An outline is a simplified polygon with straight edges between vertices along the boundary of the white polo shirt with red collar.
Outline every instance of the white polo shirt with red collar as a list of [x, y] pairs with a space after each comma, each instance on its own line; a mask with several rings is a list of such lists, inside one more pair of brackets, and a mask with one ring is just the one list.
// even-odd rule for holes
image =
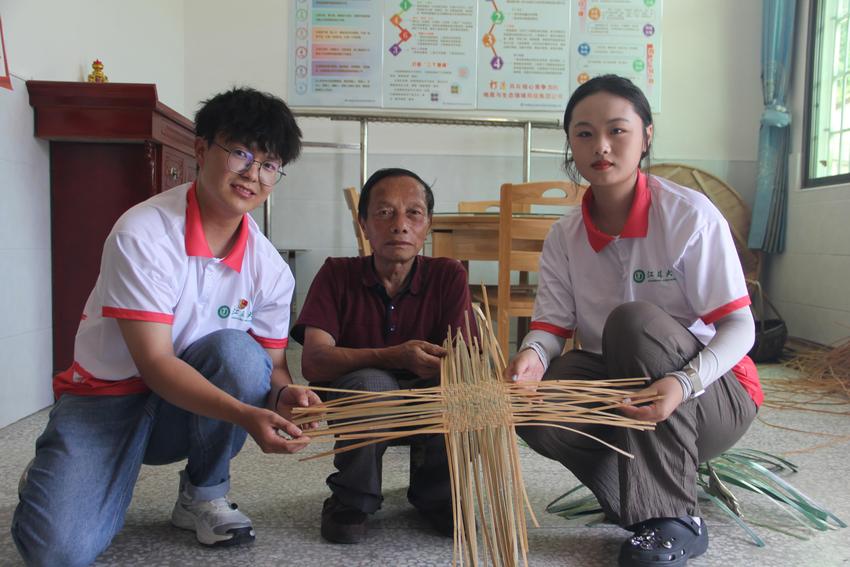
[[121, 395], [147, 391], [122, 337], [116, 318], [171, 324], [174, 351], [178, 356], [195, 341], [217, 330], [234, 329], [247, 331], [265, 348], [285, 348], [288, 341], [289, 314], [294, 282], [290, 269], [250, 216], [244, 215], [235, 244], [225, 258], [214, 258], [203, 231], [195, 183], [173, 188], [131, 208], [119, 218], [105, 242], [99, 276], [86, 304], [75, 342], [74, 362], [70, 368], [54, 377], [54, 392], [57, 398], [65, 392], [81, 395]]
[[[664, 179], [639, 172], [632, 206], [621, 234], [615, 237], [601, 232], [591, 220], [590, 209], [594, 199], [592, 187], [586, 192], [580, 210], [571, 211], [554, 224], [545, 242], [540, 261], [539, 284], [531, 327], [569, 339], [577, 329], [584, 350], [601, 354], [603, 326], [611, 311], [625, 302], [641, 300], [655, 304], [692, 332], [703, 344], [707, 344], [715, 333], [713, 322], [751, 303], [741, 266], [727, 221], [705, 195]], [[758, 405], [762, 397], [755, 366], [746, 356], [733, 370]]]

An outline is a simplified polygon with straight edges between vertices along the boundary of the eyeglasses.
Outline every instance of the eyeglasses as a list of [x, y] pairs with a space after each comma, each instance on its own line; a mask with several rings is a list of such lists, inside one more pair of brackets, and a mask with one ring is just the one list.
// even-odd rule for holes
[[267, 161], [261, 162], [254, 160], [254, 154], [248, 151], [239, 148], [229, 149], [216, 142], [212, 143], [228, 153], [228, 158], [227, 163], [229, 170], [235, 173], [242, 174], [246, 173], [255, 163], [259, 164], [259, 170], [258, 177], [260, 184], [267, 186], [275, 186], [285, 174], [283, 170], [283, 166], [278, 162], [272, 161]]

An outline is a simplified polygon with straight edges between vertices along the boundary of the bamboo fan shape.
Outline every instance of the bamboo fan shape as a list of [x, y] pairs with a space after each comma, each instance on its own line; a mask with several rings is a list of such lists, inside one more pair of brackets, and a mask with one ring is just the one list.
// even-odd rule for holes
[[[525, 508], [536, 527], [537, 521], [530, 506], [523, 482], [514, 426], [548, 426], [574, 430], [568, 424], [593, 423], [646, 430], [653, 428], [653, 424], [630, 419], [611, 411], [629, 396], [635, 404], [656, 398], [639, 398], [622, 388], [642, 386], [646, 379], [583, 381], [546, 381], [535, 388], [503, 382], [501, 378], [505, 363], [489, 322], [478, 310], [481, 345], [475, 337], [469, 345], [460, 332], [446, 339], [444, 346], [448, 352], [441, 365], [441, 385], [430, 388], [381, 392], [365, 392], [316, 387], [311, 389], [352, 394], [317, 407], [295, 408], [297, 425], [325, 418], [329, 425], [309, 432], [314, 440], [352, 441], [350, 445], [301, 459], [308, 460], [355, 449], [371, 444], [421, 434], [445, 434], [450, 471], [455, 532], [454, 537], [453, 564], [476, 566], [483, 560], [497, 567], [513, 567], [521, 563], [527, 566], [528, 549]], [[586, 435], [622, 454], [631, 455], [592, 436]], [[479, 549], [479, 539], [483, 541], [486, 556]]]

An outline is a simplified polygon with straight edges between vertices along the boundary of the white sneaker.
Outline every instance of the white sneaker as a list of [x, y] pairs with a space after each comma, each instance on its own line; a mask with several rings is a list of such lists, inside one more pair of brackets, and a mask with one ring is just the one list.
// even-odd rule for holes
[[185, 493], [181, 491], [172, 513], [171, 521], [174, 526], [183, 529], [195, 531], [197, 539], [201, 544], [209, 546], [232, 546], [254, 542], [255, 534], [250, 519], [237, 509], [237, 505], [231, 502], [225, 497], [218, 498], [210, 501], [192, 501]]

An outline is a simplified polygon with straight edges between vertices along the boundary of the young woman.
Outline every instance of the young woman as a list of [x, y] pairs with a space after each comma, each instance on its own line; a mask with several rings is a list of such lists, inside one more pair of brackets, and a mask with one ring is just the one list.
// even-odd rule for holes
[[[537, 452], [563, 463], [596, 495], [607, 517], [634, 532], [620, 547], [620, 566], [680, 566], [707, 549], [709, 535], [698, 511], [696, 477], [697, 465], [731, 447], [749, 427], [763, 398], [754, 364], [746, 355], [755, 338], [747, 288], [727, 222], [703, 194], [640, 171], [640, 161], [648, 157], [653, 134], [651, 109], [642, 92], [626, 78], [606, 74], [582, 84], [565, 107], [564, 122], [570, 153], [565, 165], [570, 177], [591, 183], [580, 210], [560, 218], [546, 239], [540, 262], [539, 287], [531, 329], [506, 371], [506, 379], [531, 382], [550, 379], [587, 379], [647, 376], [653, 380], [643, 393], [659, 394], [663, 398], [644, 406], [624, 405], [620, 411], [626, 416], [656, 423], [655, 431], [641, 432], [617, 427], [587, 426], [582, 429], [619, 446], [636, 457], [630, 460], [579, 434], [555, 428], [528, 428], [517, 431]], [[561, 355], [566, 337], [580, 336], [581, 348]]]

